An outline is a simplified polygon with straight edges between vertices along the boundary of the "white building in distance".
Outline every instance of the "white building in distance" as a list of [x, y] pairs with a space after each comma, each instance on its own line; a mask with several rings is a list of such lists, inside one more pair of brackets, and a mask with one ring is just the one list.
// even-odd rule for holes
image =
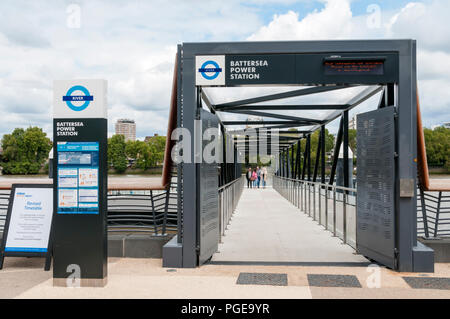
[[125, 141], [135, 141], [136, 139], [136, 124], [134, 120], [126, 119], [118, 119], [115, 125], [115, 134], [120, 134], [124, 136], [125, 137]]

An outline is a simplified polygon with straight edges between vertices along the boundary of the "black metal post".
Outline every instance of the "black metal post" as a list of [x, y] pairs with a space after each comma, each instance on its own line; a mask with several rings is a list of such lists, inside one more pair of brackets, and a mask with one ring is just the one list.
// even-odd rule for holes
[[307, 140], [305, 143], [305, 148], [303, 154], [303, 160], [302, 175], [301, 179], [304, 180], [305, 178], [307, 163]]
[[343, 148], [344, 162], [344, 187], [349, 187], [349, 176], [348, 149], [348, 137], [349, 139], [348, 132], [348, 111], [344, 111], [343, 114], [343, 144], [344, 150]]
[[308, 134], [307, 139], [307, 167], [308, 181], [311, 181], [311, 136], [312, 135]]
[[296, 177], [294, 176], [295, 172], [294, 159], [294, 145], [292, 145], [291, 148], [291, 174], [291, 178], [292, 178]]
[[331, 169], [330, 176], [329, 184], [333, 186], [335, 176], [338, 158], [342, 141], [343, 131], [343, 117], [341, 117], [338, 134], [337, 135], [336, 142], [333, 155], [333, 161]]
[[325, 125], [322, 125], [321, 128], [321, 169], [321, 183], [325, 183], [325, 149], [326, 151], [325, 144]]
[[322, 130], [321, 130], [319, 135], [317, 148], [316, 153], [315, 163], [313, 177], [313, 182], [316, 182], [318, 171], [319, 161], [321, 152], [322, 136]]

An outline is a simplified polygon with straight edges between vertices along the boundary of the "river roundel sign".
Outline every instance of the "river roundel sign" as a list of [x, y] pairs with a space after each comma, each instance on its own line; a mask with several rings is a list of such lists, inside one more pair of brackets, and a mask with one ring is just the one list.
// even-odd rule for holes
[[93, 95], [91, 95], [89, 91], [86, 87], [79, 85], [75, 85], [70, 88], [67, 92], [65, 96], [63, 96], [63, 100], [69, 108], [75, 111], [82, 111], [88, 107], [91, 101], [93, 101]]
[[204, 62], [199, 70], [198, 70], [204, 78], [208, 80], [212, 80], [218, 77], [221, 71], [222, 73], [222, 68], [219, 67], [218, 63], [212, 60], [209, 60]]
[[195, 57], [195, 75], [196, 85], [201, 86], [221, 86], [225, 85], [225, 75], [226, 71], [225, 66], [225, 55], [213, 55], [207, 56], [199, 55]]

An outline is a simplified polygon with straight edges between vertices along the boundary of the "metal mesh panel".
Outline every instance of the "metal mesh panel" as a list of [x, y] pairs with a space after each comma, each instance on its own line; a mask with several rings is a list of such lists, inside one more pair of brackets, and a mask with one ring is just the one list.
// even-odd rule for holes
[[357, 202], [357, 248], [361, 253], [390, 267], [394, 267], [395, 235], [394, 231], [395, 213], [395, 195], [394, 191], [395, 175], [395, 134], [394, 107], [387, 107], [370, 112], [358, 115], [357, 122], [357, 161], [358, 165], [357, 180], [358, 193]]
[[[201, 163], [199, 171], [199, 177], [198, 181], [199, 185], [199, 202], [200, 244], [199, 264], [201, 264], [208, 260], [218, 249], [219, 237], [220, 236], [219, 221], [218, 192], [218, 168], [217, 163]], [[213, 127], [218, 128], [218, 120], [217, 116], [201, 109], [202, 133], [209, 128]], [[202, 150], [204, 150], [208, 141], [203, 141], [203, 146]]]

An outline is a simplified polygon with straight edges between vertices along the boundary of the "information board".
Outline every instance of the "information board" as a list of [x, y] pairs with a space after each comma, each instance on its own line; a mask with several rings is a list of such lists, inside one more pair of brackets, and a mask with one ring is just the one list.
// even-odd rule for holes
[[14, 256], [18, 257], [27, 256], [47, 256], [46, 270], [50, 269], [50, 260], [51, 254], [49, 250], [50, 244], [50, 238], [53, 215], [53, 193], [52, 184], [13, 184], [11, 192], [6, 220], [1, 248], [0, 265], [2, 269], [4, 256]]
[[57, 214], [98, 214], [99, 202], [99, 142], [57, 142], [58, 157], [57, 182], [57, 193], [58, 201]]

